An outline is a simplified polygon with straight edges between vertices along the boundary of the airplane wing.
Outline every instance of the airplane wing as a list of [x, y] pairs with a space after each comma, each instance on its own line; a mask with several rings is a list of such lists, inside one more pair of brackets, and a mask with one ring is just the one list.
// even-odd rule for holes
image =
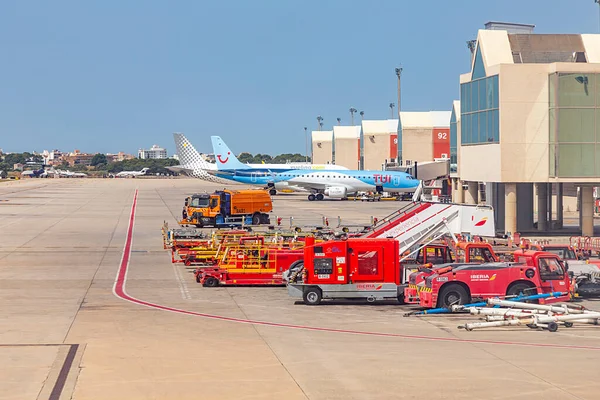
[[348, 192], [352, 192], [358, 190], [352, 186], [347, 184], [337, 183], [319, 183], [313, 182], [309, 180], [303, 180], [297, 177], [289, 181], [287, 181], [289, 186], [298, 186], [298, 187], [310, 190], [323, 190], [332, 187], [345, 187]]
[[234, 171], [214, 170], [203, 170], [207, 173], [214, 176], [220, 177], [233, 176], [235, 175]]

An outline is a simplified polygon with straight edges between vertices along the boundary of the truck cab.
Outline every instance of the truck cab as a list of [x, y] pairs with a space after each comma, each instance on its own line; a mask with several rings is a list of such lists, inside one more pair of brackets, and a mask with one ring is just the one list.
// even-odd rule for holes
[[544, 251], [556, 254], [567, 263], [568, 269], [573, 275], [578, 276], [600, 272], [600, 260], [596, 259], [585, 259], [582, 255], [578, 255], [572, 246], [564, 244], [530, 244], [529, 247], [532, 250]]
[[205, 193], [203, 194], [195, 194], [186, 198], [184, 202], [184, 206], [182, 212], [182, 217], [183, 221], [194, 221], [199, 223], [195, 224], [202, 226], [202, 222], [210, 223], [211, 211], [216, 205], [214, 200], [218, 201], [218, 197]]
[[[455, 267], [462, 264], [479, 264], [499, 261], [498, 257], [489, 243], [481, 242], [458, 242], [454, 250], [456, 255], [453, 257], [449, 246], [445, 245], [445, 252], [439, 253], [437, 249], [433, 252], [426, 246], [419, 251], [419, 256], [422, 252], [424, 258], [417, 257], [417, 261], [424, 261], [417, 270], [412, 271], [406, 280], [407, 284], [404, 289], [403, 302], [407, 304], [415, 304], [419, 303], [419, 290], [423, 287], [422, 283], [426, 277], [436, 273], [438, 268]], [[443, 257], [437, 257], [439, 254], [443, 255]], [[433, 257], [427, 257], [430, 253]]]
[[426, 307], [448, 307], [454, 304], [468, 304], [474, 299], [485, 299], [493, 297], [516, 296], [520, 294], [530, 295], [557, 292], [565, 293], [566, 295], [546, 301], [549, 303], [568, 300], [570, 296], [570, 281], [563, 261], [556, 255], [548, 252], [527, 250], [519, 250], [514, 253], [516, 263], [498, 262], [487, 263], [476, 265], [464, 265], [433, 273], [426, 277], [419, 292], [420, 305]]

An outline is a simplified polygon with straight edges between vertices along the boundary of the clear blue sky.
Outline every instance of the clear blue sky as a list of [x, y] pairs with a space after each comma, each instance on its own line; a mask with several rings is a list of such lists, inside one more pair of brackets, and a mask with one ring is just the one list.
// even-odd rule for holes
[[340, 117], [349, 124], [349, 106], [365, 111], [365, 119], [389, 118], [389, 102], [396, 102], [395, 66], [403, 65], [403, 111], [449, 110], [452, 100], [458, 98], [458, 75], [469, 70], [469, 55], [465, 41], [473, 38], [486, 21], [495, 20], [536, 24], [536, 33], [599, 33], [598, 7], [593, 0], [464, 0], [288, 1], [169, 1], [159, 0], [48, 1], [4, 0], [0, 2], [0, 108], [0, 147], [7, 151], [27, 151], [57, 148], [68, 152], [75, 148], [90, 152], [136, 152], [138, 148], [159, 144], [173, 152], [172, 131], [185, 132], [200, 151], [210, 152], [210, 135], [221, 135], [236, 152], [305, 152], [303, 127], [317, 129], [316, 115], [322, 115], [327, 129]]

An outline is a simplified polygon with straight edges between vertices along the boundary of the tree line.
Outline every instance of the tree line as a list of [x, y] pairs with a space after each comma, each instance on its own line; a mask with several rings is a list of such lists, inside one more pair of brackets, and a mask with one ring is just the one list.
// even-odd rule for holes
[[[82, 164], [78, 164], [71, 166], [65, 162], [54, 167], [61, 169], [67, 169], [76, 172], [96, 171], [100, 173], [114, 174], [123, 171], [141, 170], [143, 168], [149, 168], [149, 174], [173, 174], [165, 167], [179, 165], [178, 161], [174, 159], [134, 159], [115, 162], [108, 162], [107, 158], [105, 154], [97, 153], [91, 158], [90, 167]], [[293, 154], [289, 153], [281, 154], [274, 157], [267, 154], [254, 154], [243, 152], [237, 158], [243, 163], [252, 163], [256, 164], [267, 163], [310, 162], [311, 158], [297, 153]], [[0, 171], [13, 171], [14, 164], [32, 162], [42, 164], [43, 160], [42, 156], [27, 152], [22, 153], [14, 153], [3, 155], [0, 161]]]

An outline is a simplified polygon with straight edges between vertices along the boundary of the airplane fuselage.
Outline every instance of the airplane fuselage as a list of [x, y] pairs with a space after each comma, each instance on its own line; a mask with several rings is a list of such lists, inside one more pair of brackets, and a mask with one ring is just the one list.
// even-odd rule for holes
[[265, 186], [271, 184], [280, 187], [284, 183], [290, 186], [300, 187], [307, 190], [320, 191], [332, 187], [343, 187], [350, 193], [361, 191], [373, 191], [380, 190], [394, 192], [413, 192], [420, 182], [404, 172], [390, 171], [325, 170], [290, 170], [281, 172], [254, 170], [235, 170], [233, 171], [217, 171], [217, 176], [235, 181], [240, 183]]

